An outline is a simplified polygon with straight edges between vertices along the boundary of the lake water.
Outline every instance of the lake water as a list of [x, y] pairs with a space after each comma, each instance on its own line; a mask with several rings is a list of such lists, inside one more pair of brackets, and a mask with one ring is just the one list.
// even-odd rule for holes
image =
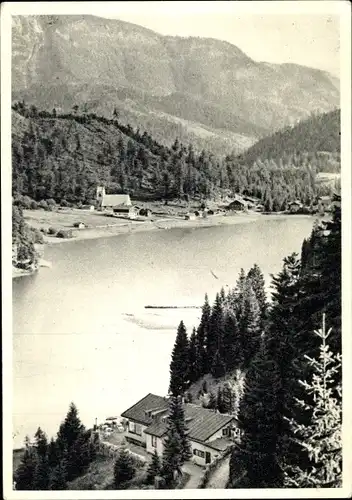
[[199, 309], [163, 310], [144, 309], [144, 305], [190, 305], [201, 306], [207, 291], [212, 301], [221, 287], [234, 286], [241, 267], [247, 271], [255, 262], [260, 266], [269, 285], [269, 273], [276, 273], [282, 268], [282, 259], [291, 252], [300, 250], [303, 238], [310, 234], [314, 220], [309, 217], [288, 217], [280, 219], [267, 219], [243, 224], [191, 229], [174, 229], [124, 235], [99, 239], [56, 244], [45, 249], [45, 259], [53, 263], [52, 269], [42, 268], [37, 274], [13, 279], [13, 399], [15, 446], [20, 446], [26, 434], [32, 435], [39, 424], [50, 435], [54, 434], [71, 401], [75, 401], [84, 424], [91, 427], [96, 416], [100, 420], [117, 415], [150, 391], [164, 396], [168, 390], [170, 356], [178, 323], [182, 318], [189, 329], [198, 323]]

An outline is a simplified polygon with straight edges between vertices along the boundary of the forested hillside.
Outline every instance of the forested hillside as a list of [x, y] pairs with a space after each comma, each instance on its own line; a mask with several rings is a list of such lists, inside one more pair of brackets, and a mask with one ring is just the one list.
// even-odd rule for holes
[[12, 262], [13, 266], [28, 270], [35, 270], [38, 265], [38, 253], [34, 244], [43, 243], [43, 236], [39, 231], [30, 227], [24, 220], [23, 213], [21, 207], [13, 206], [12, 209], [12, 245], [13, 251]]
[[285, 165], [293, 167], [298, 166], [309, 165], [318, 172], [340, 172], [340, 110], [337, 109], [328, 113], [317, 115], [313, 115], [309, 118], [301, 121], [293, 127], [287, 127], [279, 131], [260, 140], [236, 158], [239, 162], [246, 165], [268, 161], [279, 166]]
[[91, 203], [95, 198], [97, 185], [104, 184], [109, 192], [128, 192], [136, 199], [207, 198], [238, 193], [257, 196], [261, 200], [267, 211], [285, 210], [289, 202], [298, 198], [307, 205], [311, 204], [318, 194], [324, 194], [324, 188], [315, 183], [317, 168], [305, 162], [293, 168], [292, 164], [278, 164], [272, 161], [243, 164], [237, 158], [229, 157], [224, 159], [206, 151], [197, 152], [191, 145], [186, 146], [177, 139], [171, 147], [160, 144], [150, 135], [121, 124], [118, 119], [118, 111], [113, 108], [110, 119], [86, 112], [75, 105], [71, 113], [59, 114], [55, 111], [38, 111], [35, 106], [28, 107], [23, 101], [13, 103], [12, 130], [13, 174], [12, 179], [13, 196], [26, 195], [36, 201], [52, 199], [59, 203]]
[[341, 485], [342, 458], [341, 427], [342, 404], [341, 399], [341, 214], [339, 197], [335, 197], [333, 220], [315, 224], [309, 239], [303, 241], [301, 257], [294, 253], [284, 259], [282, 271], [272, 278], [272, 296], [269, 303], [264, 290], [264, 279], [259, 267], [255, 265], [246, 274], [242, 268], [236, 287], [226, 293], [222, 289], [211, 307], [206, 296], [200, 323], [197, 328], [187, 334], [182, 320], [178, 329], [170, 365], [170, 394], [187, 396], [195, 382], [208, 373], [218, 380], [227, 375], [227, 383], [215, 393], [208, 392], [204, 383], [202, 392], [204, 406], [236, 415], [241, 433], [241, 443], [233, 448], [229, 474], [229, 488], [309, 487], [337, 487]]
[[114, 105], [118, 108], [121, 123], [140, 128], [169, 146], [178, 138], [186, 144], [192, 143], [195, 149], [210, 149], [217, 153], [241, 152], [259, 138], [308, 116], [312, 112], [330, 111], [340, 104], [339, 81], [327, 72], [294, 64], [271, 64], [253, 60], [238, 47], [224, 41], [209, 38], [165, 36], [140, 26], [115, 19], [107, 19], [91, 16], [61, 16], [13, 16], [12, 29], [12, 90], [14, 99], [24, 99], [40, 108], [69, 112], [73, 105], [86, 106], [89, 111], [109, 118]]

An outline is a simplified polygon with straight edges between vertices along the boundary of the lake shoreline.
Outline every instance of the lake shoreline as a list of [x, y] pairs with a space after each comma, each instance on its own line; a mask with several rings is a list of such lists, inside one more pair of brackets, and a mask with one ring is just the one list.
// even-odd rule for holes
[[242, 214], [228, 215], [212, 216], [206, 219], [187, 220], [180, 218], [167, 218], [142, 221], [129, 221], [124, 225], [108, 226], [104, 228], [88, 228], [76, 230], [73, 238], [58, 238], [54, 236], [44, 235], [44, 244], [49, 245], [66, 242], [72, 242], [93, 239], [103, 238], [149, 231], [181, 229], [188, 229], [209, 228], [219, 226], [241, 224], [253, 222], [260, 220], [270, 220], [290, 218], [302, 218], [313, 217], [309, 215], [270, 214], [252, 213], [250, 214]]
[[[43, 235], [44, 240], [43, 247], [69, 242], [74, 243], [79, 241], [104, 238], [145, 232], [162, 230], [210, 228], [220, 226], [225, 226], [250, 223], [260, 220], [281, 220], [289, 218], [293, 218], [298, 219], [316, 217], [308, 214], [280, 214], [276, 213], [270, 214], [265, 214], [255, 212], [243, 214], [241, 213], [230, 215], [216, 215], [205, 218], [200, 218], [193, 220], [189, 220], [174, 217], [140, 221], [128, 221], [123, 224], [110, 225], [105, 227], [98, 227], [80, 229], [74, 230], [74, 238], [60, 238], [53, 236]], [[31, 271], [27, 271], [13, 267], [12, 279], [33, 274], [39, 270]], [[52, 267], [49, 265], [39, 265], [39, 267]]]

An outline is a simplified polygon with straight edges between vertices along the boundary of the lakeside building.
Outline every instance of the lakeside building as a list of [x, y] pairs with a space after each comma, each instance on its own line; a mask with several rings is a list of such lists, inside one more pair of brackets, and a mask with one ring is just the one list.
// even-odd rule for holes
[[[189, 403], [184, 403], [185, 421], [191, 446], [192, 460], [199, 465], [205, 466], [224, 453], [234, 443], [234, 439], [238, 439], [239, 435], [235, 417], [231, 415], [221, 414], [214, 410], [208, 409]], [[160, 457], [163, 452], [163, 442], [167, 432], [167, 426], [169, 406], [169, 399], [150, 393], [120, 415], [128, 421], [127, 427], [126, 440], [143, 447], [151, 454], [156, 450]]]
[[127, 206], [123, 204], [118, 205], [113, 207], [113, 211], [114, 215], [119, 216], [119, 215], [127, 217], [131, 219], [133, 219], [137, 217], [139, 213], [139, 208], [131, 205], [132, 206]]
[[106, 194], [104, 186], [98, 186], [96, 198], [97, 208], [101, 210], [112, 210], [113, 214], [117, 216], [121, 215], [131, 219], [137, 218], [139, 211], [139, 207], [133, 206], [129, 194]]
[[298, 200], [296, 200], [289, 203], [288, 204], [288, 209], [290, 213], [296, 213], [301, 210], [302, 210], [303, 206], [303, 204]]
[[230, 210], [240, 211], [244, 211], [248, 209], [248, 202], [241, 198], [237, 198], [228, 205], [227, 209]]
[[97, 186], [97, 192], [96, 197], [97, 207], [101, 209], [108, 209], [106, 208], [112, 209], [116, 207], [131, 207], [132, 203], [129, 194], [106, 194], [104, 186]]

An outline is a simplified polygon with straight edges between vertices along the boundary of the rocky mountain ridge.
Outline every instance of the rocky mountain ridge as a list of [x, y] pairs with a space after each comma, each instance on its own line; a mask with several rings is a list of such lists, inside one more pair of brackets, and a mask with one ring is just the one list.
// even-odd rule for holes
[[292, 124], [314, 112], [326, 112], [339, 106], [339, 82], [326, 72], [293, 64], [276, 65], [254, 61], [234, 45], [220, 40], [190, 37], [186, 38], [163, 36], [143, 27], [120, 21], [89, 16], [14, 16], [13, 20], [12, 57], [13, 99], [23, 99], [42, 108], [68, 110], [75, 104], [110, 117], [116, 106], [121, 121], [148, 131], [158, 140], [169, 144], [178, 136], [184, 142], [192, 142], [199, 148], [205, 147], [216, 152], [241, 151], [262, 137], [288, 124]]

